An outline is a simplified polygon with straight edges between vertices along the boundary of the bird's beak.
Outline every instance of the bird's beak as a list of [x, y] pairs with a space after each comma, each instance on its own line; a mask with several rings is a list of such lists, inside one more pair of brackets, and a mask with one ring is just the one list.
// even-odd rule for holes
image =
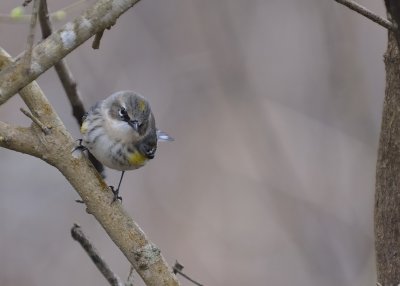
[[145, 144], [141, 144], [139, 147], [140, 152], [146, 156], [146, 158], [151, 159], [153, 159], [155, 155], [156, 151], [156, 145], [151, 145], [147, 144], [143, 143]]
[[138, 131], [139, 125], [137, 120], [129, 120], [128, 123], [137, 133]]

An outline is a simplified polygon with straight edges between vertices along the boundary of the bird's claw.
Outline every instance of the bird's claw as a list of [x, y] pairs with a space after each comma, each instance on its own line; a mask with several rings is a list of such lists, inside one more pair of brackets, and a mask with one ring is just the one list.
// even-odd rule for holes
[[122, 198], [123, 197], [119, 196], [119, 189], [115, 190], [113, 186], [109, 186], [109, 187], [111, 190], [113, 194], [113, 198], [112, 203], [113, 203], [118, 200], [120, 200], [122, 203]]
[[77, 139], [76, 141], [80, 142], [79, 143], [78, 145], [73, 148], [72, 152], [77, 151], [75, 150], [83, 151], [81, 152], [86, 151], [88, 150], [87, 147], [83, 146], [82, 143], [82, 139]]

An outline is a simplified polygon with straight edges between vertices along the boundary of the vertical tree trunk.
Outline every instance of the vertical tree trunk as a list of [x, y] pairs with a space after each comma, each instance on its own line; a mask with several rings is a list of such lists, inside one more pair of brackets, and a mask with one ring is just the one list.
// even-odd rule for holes
[[375, 212], [375, 240], [377, 272], [377, 281], [383, 286], [400, 284], [400, 67], [400, 58], [398, 45], [394, 33], [389, 32], [387, 51], [386, 52], [384, 58], [386, 74], [386, 84], [380, 138], [379, 144], [376, 177]]

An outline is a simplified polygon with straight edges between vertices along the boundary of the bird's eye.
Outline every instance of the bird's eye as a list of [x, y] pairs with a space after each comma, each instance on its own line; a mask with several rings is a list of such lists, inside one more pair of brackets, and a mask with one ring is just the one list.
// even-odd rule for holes
[[123, 107], [121, 107], [119, 111], [119, 116], [124, 119], [127, 117], [127, 112], [125, 108]]

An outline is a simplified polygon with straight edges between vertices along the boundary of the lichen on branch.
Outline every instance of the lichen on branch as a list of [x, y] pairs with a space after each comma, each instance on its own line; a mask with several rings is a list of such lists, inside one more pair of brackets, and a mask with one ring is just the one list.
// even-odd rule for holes
[[35, 46], [32, 51], [31, 63], [30, 70], [24, 74], [20, 72], [23, 62], [24, 55], [20, 55], [16, 61], [11, 66], [0, 71], [0, 105], [5, 102], [22, 88], [31, 82], [80, 45], [97, 33], [115, 24], [119, 16], [135, 4], [140, 0], [99, 0], [83, 14], [71, 22], [69, 22], [60, 29], [51, 34], [48, 38]]

